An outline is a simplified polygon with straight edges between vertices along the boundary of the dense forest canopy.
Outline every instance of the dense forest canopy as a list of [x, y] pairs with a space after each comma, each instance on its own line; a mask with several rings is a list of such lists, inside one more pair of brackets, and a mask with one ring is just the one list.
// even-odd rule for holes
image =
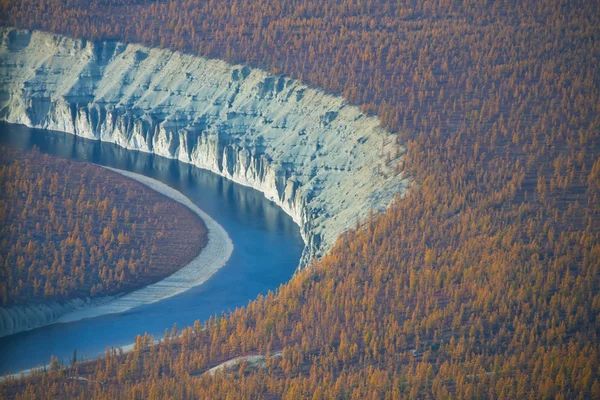
[[[4, 23], [91, 38], [121, 38], [249, 64], [292, 76], [337, 94], [373, 113], [407, 146], [406, 164], [416, 185], [404, 199], [341, 238], [332, 253], [272, 294], [228, 315], [183, 330], [180, 338], [168, 334], [159, 347], [147, 347], [148, 340], [140, 337], [135, 351], [124, 356], [110, 351], [99, 361], [67, 370], [55, 365], [50, 375], [3, 385], [4, 394], [129, 398], [196, 397], [205, 398], [441, 398], [600, 398], [600, 98], [600, 3], [592, 1], [299, 0], [189, 0], [153, 1], [3, 0], [1, 16]], [[243, 364], [233, 372], [237, 379], [221, 374], [211, 377], [200, 374], [223, 360], [245, 354], [274, 354], [280, 350], [281, 356], [268, 357], [266, 368], [254, 370]], [[74, 374], [88, 377], [90, 381], [67, 379]]]
[[169, 275], [185, 265], [198, 254], [207, 241], [206, 226], [192, 211], [139, 183], [114, 172], [88, 163], [72, 161], [42, 154], [36, 149], [27, 152], [1, 147], [0, 156], [0, 306], [116, 294], [142, 287]]

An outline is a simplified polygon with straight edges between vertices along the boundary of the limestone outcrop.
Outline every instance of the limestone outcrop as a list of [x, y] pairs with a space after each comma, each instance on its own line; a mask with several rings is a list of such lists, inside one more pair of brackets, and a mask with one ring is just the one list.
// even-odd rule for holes
[[167, 50], [111, 41], [89, 41], [36, 31], [0, 28], [0, 120], [32, 127], [66, 132], [86, 138], [114, 143], [128, 149], [152, 153], [192, 164], [258, 190], [288, 213], [300, 227], [306, 246], [300, 263], [301, 267], [328, 250], [340, 234], [367, 216], [371, 209], [378, 210], [386, 208], [397, 193], [402, 194], [407, 184], [406, 178], [394, 171], [404, 151], [392, 135], [381, 128], [377, 118], [364, 115], [359, 108], [346, 104], [342, 98], [325, 93], [284, 76], [274, 76], [261, 70]]

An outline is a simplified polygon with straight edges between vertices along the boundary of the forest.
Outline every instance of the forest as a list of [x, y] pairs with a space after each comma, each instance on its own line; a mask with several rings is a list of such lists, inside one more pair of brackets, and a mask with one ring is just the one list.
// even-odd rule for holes
[[[0, 16], [6, 25], [41, 29], [91, 39], [115, 39], [135, 41], [264, 68], [276, 74], [285, 74], [344, 97], [374, 115], [407, 147], [403, 170], [416, 182], [410, 192], [383, 213], [374, 215], [340, 238], [334, 250], [275, 291], [250, 303], [245, 307], [183, 328], [172, 327], [155, 347], [148, 336], [138, 336], [134, 351], [124, 354], [111, 348], [98, 360], [72, 366], [53, 363], [49, 372], [21, 380], [7, 380], [0, 388], [2, 396], [20, 398], [311, 398], [315, 399], [480, 398], [600, 398], [600, 73], [600, 3], [595, 1], [347, 0], [167, 0], [157, 1], [1, 0]], [[250, 368], [245, 362], [229, 373], [204, 374], [209, 368], [234, 357], [252, 354], [266, 355], [265, 368]]]
[[116, 294], [131, 291], [162, 279], [184, 266], [198, 254], [208, 241], [205, 224], [188, 208], [148, 188], [140, 183], [104, 168], [83, 162], [76, 162], [43, 154], [37, 149], [23, 151], [2, 147], [0, 153], [0, 306]]

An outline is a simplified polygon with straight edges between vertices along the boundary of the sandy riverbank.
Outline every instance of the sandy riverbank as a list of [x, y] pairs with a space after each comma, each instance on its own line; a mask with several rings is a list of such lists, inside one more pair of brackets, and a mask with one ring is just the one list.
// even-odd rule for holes
[[149, 304], [176, 295], [205, 282], [218, 270], [225, 265], [233, 250], [233, 245], [229, 236], [222, 226], [200, 209], [181, 193], [163, 183], [143, 175], [107, 167], [107, 169], [120, 173], [125, 176], [136, 180], [156, 191], [186, 206], [199, 216], [204, 222], [208, 231], [208, 243], [201, 253], [188, 264], [170, 276], [158, 282], [120, 297], [106, 304], [83, 309], [62, 316], [57, 322], [70, 322], [102, 315], [123, 312], [139, 306]]
[[[201, 210], [180, 192], [158, 181], [148, 177], [130, 172], [106, 167], [108, 169], [140, 182], [154, 190], [186, 206], [200, 217], [205, 223], [208, 233], [208, 242], [199, 255], [188, 264], [173, 274], [158, 282], [109, 301], [96, 302], [92, 301], [81, 302], [81, 307], [72, 310], [68, 308], [62, 316], [58, 312], [49, 314], [52, 318], [26, 318], [33, 320], [19, 321], [18, 328], [6, 334], [12, 334], [56, 323], [65, 323], [103, 315], [123, 312], [142, 305], [150, 304], [183, 292], [206, 281], [227, 262], [233, 250], [233, 245], [229, 236], [222, 226]], [[24, 316], [37, 316], [39, 312], [26, 312], [28, 306], [19, 306], [19, 313], [0, 313], [0, 317], [9, 317], [13, 314]], [[5, 326], [12, 321], [4, 321], [0, 325]]]

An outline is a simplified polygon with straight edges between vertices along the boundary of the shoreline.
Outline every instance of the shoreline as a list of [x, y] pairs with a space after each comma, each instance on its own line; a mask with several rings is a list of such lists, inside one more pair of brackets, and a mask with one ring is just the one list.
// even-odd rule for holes
[[226, 264], [232, 254], [234, 246], [229, 236], [223, 227], [188, 199], [185, 195], [163, 183], [151, 178], [135, 173], [104, 166], [102, 167], [135, 180], [187, 207], [200, 217], [205, 224], [208, 232], [208, 243], [192, 261], [179, 270], [167, 277], [157, 282], [117, 298], [108, 303], [83, 309], [63, 315], [54, 323], [66, 323], [104, 315], [124, 312], [139, 306], [150, 304], [179, 294], [205, 282], [215, 273]]
[[[44, 372], [48, 371], [49, 366], [43, 367], [41, 366], [31, 367], [32, 368], [22, 370], [18, 372], [12, 373], [8, 373], [4, 375], [0, 375], [0, 384], [7, 380], [14, 379], [19, 379], [28, 377], [40, 372]], [[131, 343], [123, 346], [115, 346], [111, 348], [117, 349], [121, 349], [124, 354], [131, 352], [134, 348], [135, 343]], [[81, 362], [87, 362], [95, 360], [95, 357], [85, 361], [78, 361]], [[153, 345], [159, 344], [156, 340]]]
[[58, 323], [68, 323], [109, 314], [121, 313], [140, 306], [150, 304], [179, 294], [205, 282], [215, 273], [226, 264], [232, 253], [234, 247], [229, 236], [223, 227], [181, 193], [165, 184], [154, 179], [138, 174], [109, 167], [100, 166], [109, 170], [135, 180], [185, 206], [201, 218], [207, 229], [208, 243], [192, 261], [174, 273], [155, 283], [107, 301], [103, 299], [100, 303], [86, 303], [81, 307], [65, 313], [51, 320], [42, 321], [38, 324], [33, 324], [27, 328], [9, 334], [15, 334]]

